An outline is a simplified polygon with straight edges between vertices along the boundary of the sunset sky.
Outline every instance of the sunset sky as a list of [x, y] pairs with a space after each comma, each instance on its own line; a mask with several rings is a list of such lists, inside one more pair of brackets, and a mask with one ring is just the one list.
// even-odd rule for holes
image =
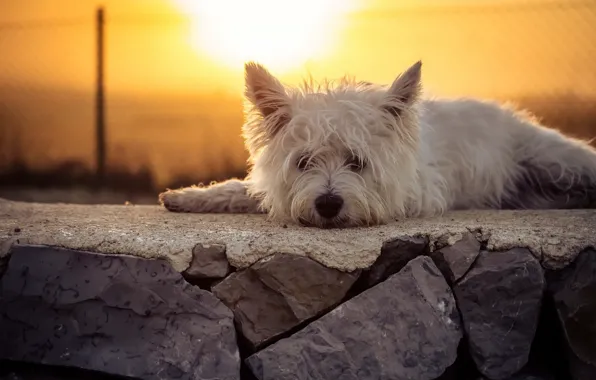
[[[586, 7], [587, 1], [567, 0], [571, 6], [555, 8], [550, 0], [415, 0], [397, 2], [390, 0], [255, 0], [251, 1], [229, 0], [104, 0], [107, 14], [108, 76], [110, 88], [125, 91], [141, 85], [148, 89], [184, 89], [190, 86], [236, 90], [241, 87], [242, 62], [249, 59], [260, 60], [284, 79], [293, 82], [310, 72], [316, 77], [351, 74], [375, 81], [387, 82], [418, 58], [424, 61], [425, 84], [440, 95], [467, 93], [487, 95], [506, 95], [522, 91], [555, 91], [570, 87], [569, 73], [584, 77], [573, 86], [578, 92], [588, 92], [595, 88], [596, 74], [592, 67], [596, 57], [596, 7]], [[5, 58], [0, 63], [0, 78], [86, 88], [93, 79], [93, 22], [94, 1], [64, 0], [3, 0], [0, 22], [0, 47]], [[45, 19], [48, 25], [26, 28], [26, 23], [34, 24]], [[538, 4], [533, 9], [525, 4]]]
[[[246, 157], [239, 134], [242, 119], [240, 96], [243, 85], [243, 61], [259, 60], [283, 80], [292, 84], [310, 73], [316, 79], [351, 74], [365, 80], [387, 83], [416, 60], [423, 60], [423, 82], [428, 93], [440, 96], [466, 95], [506, 98], [525, 96], [558, 96], [569, 93], [590, 97], [596, 97], [596, 0], [353, 0], [103, 0], [3, 0], [0, 21], [0, 138], [5, 156], [0, 157], [0, 165], [9, 161], [11, 152], [28, 147], [26, 161], [33, 165], [50, 165], [67, 158], [93, 163], [93, 95], [95, 72], [94, 20], [96, 5], [103, 4], [106, 11], [106, 73], [109, 151], [110, 163], [132, 167], [148, 165], [159, 173], [160, 181], [167, 182], [172, 176], [191, 171], [214, 173], [228, 165], [243, 167]], [[195, 164], [172, 165], [172, 159]], [[188, 151], [197, 156], [189, 161]]]

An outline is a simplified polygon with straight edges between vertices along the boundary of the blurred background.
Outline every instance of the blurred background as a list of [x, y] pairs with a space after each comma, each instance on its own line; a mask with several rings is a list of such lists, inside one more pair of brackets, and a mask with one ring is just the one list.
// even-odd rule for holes
[[439, 96], [475, 96], [513, 102], [533, 112], [547, 125], [584, 139], [596, 138], [596, 0], [103, 0], [0, 0], [0, 197], [29, 201], [91, 203], [157, 203], [157, 193], [165, 189], [245, 175], [247, 155], [240, 134], [242, 119], [243, 62], [257, 59], [287, 84], [295, 84], [310, 74], [315, 80], [349, 74], [371, 82], [388, 83], [417, 59], [423, 60], [423, 79], [427, 93]]

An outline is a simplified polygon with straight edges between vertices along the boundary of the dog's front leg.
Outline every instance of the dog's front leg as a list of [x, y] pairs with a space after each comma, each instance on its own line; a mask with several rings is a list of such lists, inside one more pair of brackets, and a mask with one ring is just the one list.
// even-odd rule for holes
[[168, 210], [174, 212], [203, 213], [263, 213], [260, 209], [258, 200], [249, 196], [245, 182], [237, 179], [231, 179], [226, 181], [213, 184], [207, 187], [199, 187], [195, 186], [172, 190], [168, 190], [159, 195], [159, 202]]

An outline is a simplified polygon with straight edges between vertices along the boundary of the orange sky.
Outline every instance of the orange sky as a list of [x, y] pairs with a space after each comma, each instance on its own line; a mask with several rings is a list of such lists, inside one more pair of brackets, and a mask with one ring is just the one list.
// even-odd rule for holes
[[[328, 14], [330, 22], [325, 33], [319, 33], [335, 43], [317, 47], [315, 56], [300, 57], [302, 63], [289, 69], [272, 66], [272, 70], [292, 83], [309, 71], [316, 77], [351, 74], [375, 81], [389, 82], [401, 70], [417, 59], [423, 59], [426, 86], [440, 95], [467, 93], [491, 96], [530, 92], [557, 91], [572, 87], [581, 93], [593, 91], [596, 83], [596, 74], [592, 64], [596, 57], [596, 5], [591, 8], [572, 7], [552, 9], [477, 11], [458, 8], [456, 4], [472, 4], [478, 1], [456, 1], [434, 0], [401, 2], [398, 7], [393, 0], [351, 0], [348, 16], [341, 16], [337, 10]], [[159, 90], [195, 88], [238, 89], [242, 86], [241, 63], [234, 66], [189, 41], [193, 30], [207, 22], [195, 16], [189, 18], [180, 4], [190, 0], [104, 0], [108, 15], [108, 81], [113, 90]], [[0, 48], [6, 58], [0, 61], [0, 80], [13, 79], [87, 88], [93, 81], [93, 48], [92, 19], [95, 5], [93, 1], [67, 0], [3, 0], [0, 23], [39, 20], [73, 20], [80, 25], [34, 29], [0, 28]], [[278, 23], [270, 35], [251, 43], [261, 50], [282, 50], [275, 35], [287, 36]], [[289, 16], [290, 28], [312, 29], [306, 19], [294, 13]], [[493, 0], [482, 4], [500, 4], [553, 3], [547, 0], [517, 1]], [[337, 5], [348, 4], [347, 0], [320, 0]], [[411, 4], [428, 5], [428, 10], [411, 8]], [[228, 12], [243, 21], [250, 16], [239, 18], [237, 14], [246, 10]], [[240, 39], [248, 32], [238, 29], [236, 38]], [[216, 23], [231, 23], [229, 16]], [[311, 44], [317, 44], [322, 37], [315, 36]], [[432, 4], [444, 4], [438, 12]], [[259, 25], [259, 18], [246, 23]], [[307, 0], [290, 4], [309, 4]], [[212, 41], [223, 36], [214, 34]], [[569, 80], [581, 76], [582, 80]]]
[[[441, 96], [464, 95], [509, 98], [527, 95], [558, 96], [571, 92], [591, 96], [596, 95], [596, 2], [589, 0], [559, 0], [559, 6], [552, 6], [554, 0], [483, 0], [480, 6], [478, 0], [314, 0], [286, 1], [295, 9], [276, 8], [280, 1], [254, 0], [250, 4], [269, 4], [269, 12], [238, 6], [226, 0], [226, 8], [206, 11], [183, 0], [102, 0], [107, 13], [106, 77], [107, 95], [108, 155], [111, 165], [123, 165], [133, 170], [148, 164], [162, 184], [179, 175], [214, 175], [229, 166], [244, 168], [246, 156], [240, 136], [242, 113], [239, 95], [243, 86], [242, 59], [253, 54], [271, 63], [270, 70], [291, 84], [310, 72], [315, 79], [350, 74], [365, 80], [386, 83], [418, 59], [423, 59], [423, 81], [428, 92]], [[0, 167], [24, 150], [26, 163], [44, 168], [70, 158], [94, 166], [93, 93], [95, 73], [94, 48], [94, 13], [97, 2], [89, 0], [1, 0], [0, 28], [0, 141]], [[205, 14], [213, 14], [219, 18], [205, 21]]]

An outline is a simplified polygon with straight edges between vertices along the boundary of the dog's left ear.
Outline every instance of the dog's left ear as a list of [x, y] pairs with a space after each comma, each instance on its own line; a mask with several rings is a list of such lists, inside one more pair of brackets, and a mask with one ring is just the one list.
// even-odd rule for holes
[[403, 73], [397, 77], [387, 92], [387, 100], [383, 108], [396, 117], [401, 115], [404, 110], [414, 104], [418, 99], [422, 90], [421, 81], [421, 70], [422, 62], [418, 61]]
[[269, 122], [263, 123], [263, 127], [268, 129], [265, 133], [271, 137], [277, 133], [290, 119], [290, 105], [289, 98], [282, 83], [273, 76], [266, 68], [259, 64], [254, 62], [249, 62], [245, 64], [245, 96], [248, 99], [263, 118], [269, 118]]

